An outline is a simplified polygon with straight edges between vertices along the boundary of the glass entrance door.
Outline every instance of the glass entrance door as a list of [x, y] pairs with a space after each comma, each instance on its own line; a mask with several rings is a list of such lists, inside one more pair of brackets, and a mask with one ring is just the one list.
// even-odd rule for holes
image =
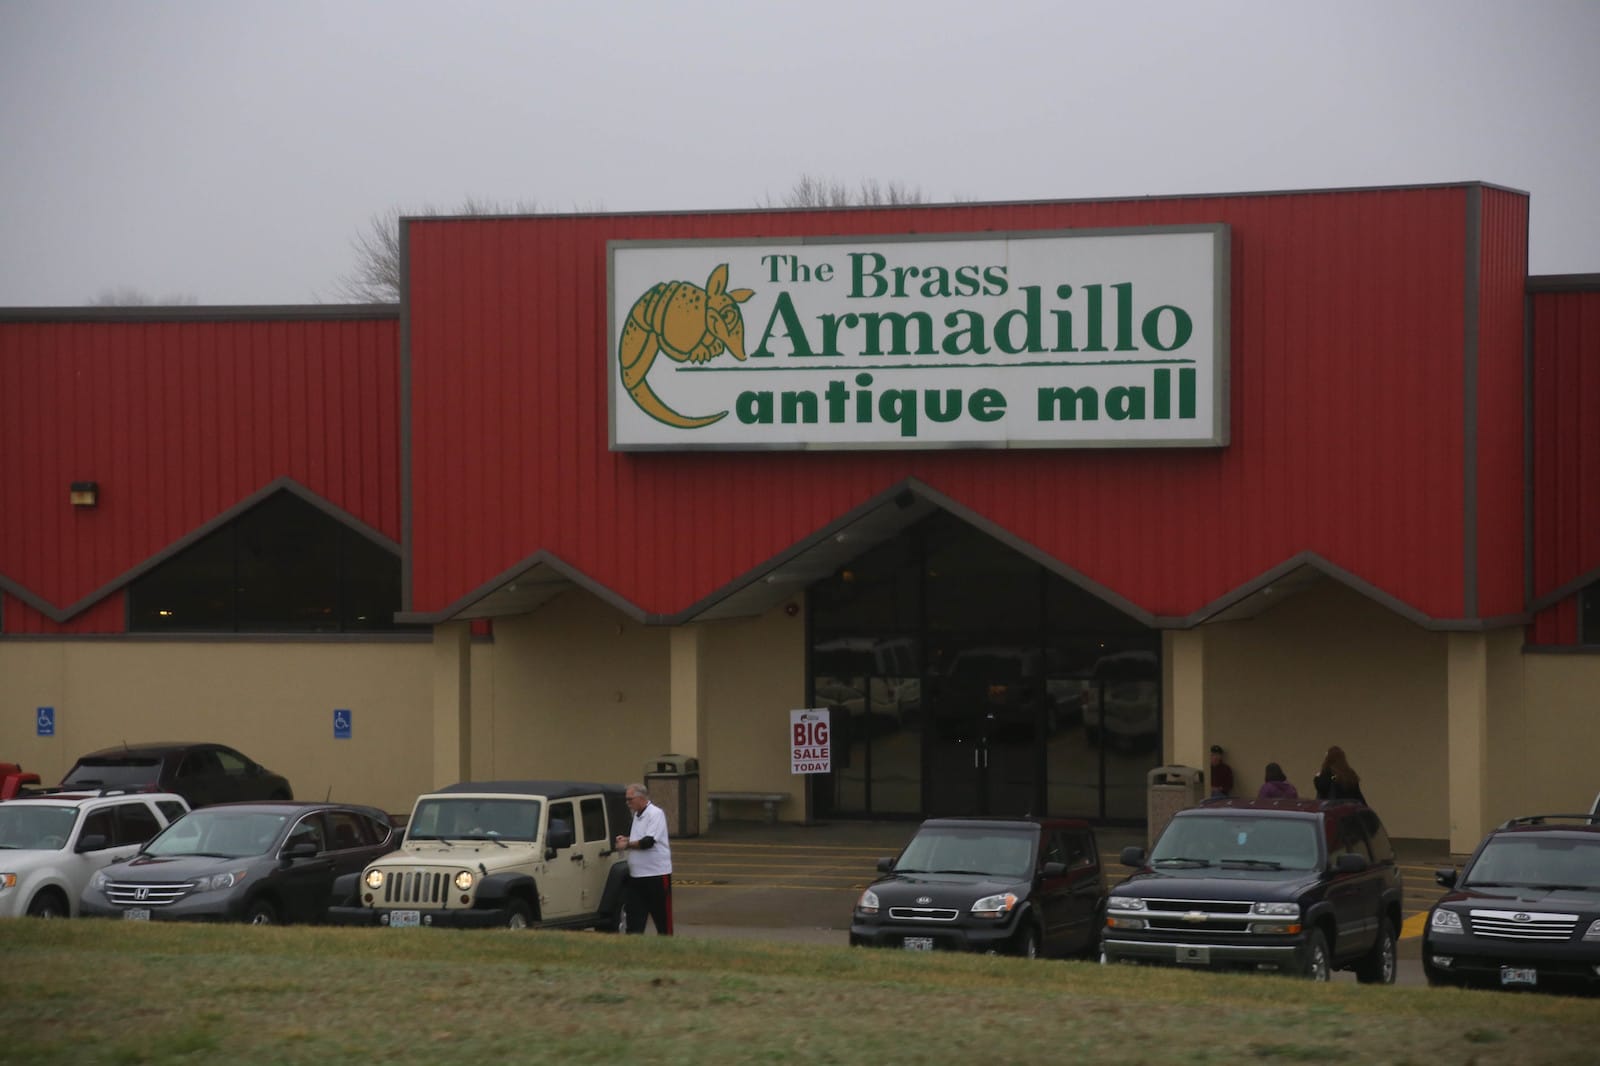
[[945, 639], [934, 650], [944, 669], [930, 681], [932, 726], [925, 738], [924, 806], [930, 815], [1019, 815], [1042, 810], [1042, 767], [1037, 648], [983, 644], [970, 637]]

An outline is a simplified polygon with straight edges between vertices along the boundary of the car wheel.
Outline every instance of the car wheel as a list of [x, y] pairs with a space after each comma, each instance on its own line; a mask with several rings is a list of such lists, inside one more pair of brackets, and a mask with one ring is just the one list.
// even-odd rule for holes
[[1020, 935], [1016, 947], [1016, 954], [1021, 957], [1030, 959], [1037, 958], [1040, 952], [1040, 940], [1037, 928], [1030, 924], [1026, 926]]
[[524, 930], [529, 928], [531, 924], [531, 911], [527, 903], [522, 900], [515, 900], [509, 905], [504, 927], [513, 930]]
[[45, 889], [36, 895], [29, 905], [26, 912], [29, 917], [44, 918], [65, 918], [70, 916], [70, 912], [60, 894], [51, 889]]
[[1356, 975], [1359, 983], [1378, 984], [1395, 984], [1397, 968], [1396, 940], [1392, 924], [1388, 918], [1383, 918], [1380, 923], [1379, 936], [1371, 951], [1356, 967]]
[[1315, 982], [1328, 982], [1331, 978], [1331, 969], [1326, 936], [1320, 929], [1313, 929], [1309, 935], [1302, 967], [1301, 975]]
[[244, 920], [247, 924], [256, 925], [273, 925], [278, 923], [279, 919], [276, 907], [269, 899], [258, 899], [251, 904], [246, 913]]

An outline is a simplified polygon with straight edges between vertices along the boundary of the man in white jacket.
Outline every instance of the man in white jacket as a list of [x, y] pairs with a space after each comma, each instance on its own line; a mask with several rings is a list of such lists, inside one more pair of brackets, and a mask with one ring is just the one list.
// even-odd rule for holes
[[629, 873], [625, 896], [626, 933], [643, 935], [648, 917], [653, 918], [658, 935], [672, 935], [671, 879], [672, 865], [667, 823], [664, 812], [650, 801], [648, 790], [644, 785], [635, 783], [627, 786], [625, 792], [627, 805], [634, 815], [631, 831], [627, 836], [618, 835], [614, 842], [616, 849], [628, 851]]

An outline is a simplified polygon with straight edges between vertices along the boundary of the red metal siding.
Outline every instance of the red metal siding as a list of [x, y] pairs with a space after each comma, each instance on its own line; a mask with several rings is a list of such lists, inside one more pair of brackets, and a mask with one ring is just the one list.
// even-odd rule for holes
[[1527, 271], [1527, 197], [1493, 188], [1481, 192], [1476, 437], [1477, 616], [1488, 618], [1520, 615], [1524, 609], [1525, 467], [1525, 330]]
[[[415, 221], [410, 226], [413, 610], [441, 610], [537, 550], [547, 550], [646, 611], [668, 615], [685, 608], [900, 480], [914, 476], [1157, 615], [1187, 615], [1299, 552], [1314, 552], [1431, 617], [1462, 617], [1465, 567], [1463, 438], [1467, 187], [1083, 203], [929, 206], [881, 210]], [[1232, 226], [1231, 445], [1221, 450], [616, 454], [606, 448], [606, 240], [611, 239], [721, 239], [846, 234], [945, 233], [1212, 222]], [[1497, 284], [1510, 266], [1521, 197], [1491, 198], [1482, 269]], [[1480, 322], [1480, 363], [1498, 389], [1508, 328], [1497, 291]], [[1499, 603], [1502, 579], [1497, 564], [1480, 577], [1482, 595]], [[1500, 525], [1479, 532], [1499, 549]]]
[[[1533, 596], [1536, 601], [1600, 570], [1600, 436], [1600, 291], [1578, 292], [1536, 292], [1531, 299], [1533, 370]], [[1542, 644], [1572, 644], [1577, 640], [1577, 612], [1570, 599], [1556, 610], [1542, 612], [1536, 620], [1532, 640]]]
[[[0, 515], [0, 578], [61, 611], [105, 586], [276, 479], [292, 479], [390, 538], [400, 539], [398, 319], [323, 319], [312, 315], [304, 319], [205, 321], [0, 321]], [[12, 598], [6, 611], [5, 632], [122, 631], [120, 596], [61, 626]], [[76, 479], [99, 482], [100, 506], [77, 510], [68, 504], [68, 484]]]

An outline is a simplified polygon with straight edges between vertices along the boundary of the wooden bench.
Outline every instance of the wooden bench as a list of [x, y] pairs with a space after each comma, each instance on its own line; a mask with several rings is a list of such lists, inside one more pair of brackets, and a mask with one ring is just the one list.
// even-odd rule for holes
[[768, 824], [776, 824], [778, 805], [790, 799], [790, 792], [781, 792], [716, 791], [707, 793], [708, 805], [707, 823], [708, 828], [719, 820], [721, 805], [732, 803], [760, 803], [764, 806], [765, 819]]

